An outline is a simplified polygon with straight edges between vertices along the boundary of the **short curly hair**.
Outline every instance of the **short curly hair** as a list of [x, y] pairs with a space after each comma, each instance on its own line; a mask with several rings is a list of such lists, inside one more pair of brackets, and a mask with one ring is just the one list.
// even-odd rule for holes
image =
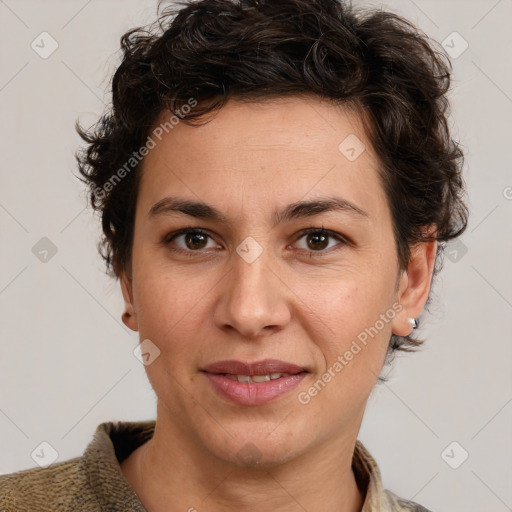
[[[452, 139], [448, 125], [449, 104], [446, 96], [450, 86], [451, 63], [440, 47], [408, 21], [393, 13], [378, 10], [356, 9], [342, 0], [187, 0], [158, 11], [158, 20], [151, 25], [130, 30], [121, 37], [122, 60], [112, 78], [112, 104], [91, 129], [85, 130], [77, 123], [76, 129], [86, 144], [76, 153], [81, 180], [88, 184], [90, 205], [101, 216], [103, 235], [98, 247], [110, 275], [116, 277], [130, 268], [141, 153], [160, 114], [167, 109], [177, 119], [192, 125], [220, 108], [231, 98], [243, 101], [255, 101], [290, 95], [311, 94], [357, 110], [364, 122], [368, 137], [380, 161], [379, 171], [391, 212], [400, 269], [406, 269], [414, 243], [432, 240], [439, 241], [434, 274], [440, 269], [444, 243], [459, 236], [467, 226], [468, 211], [464, 201], [465, 190], [462, 175], [463, 153], [458, 143]], [[387, 360], [398, 350], [411, 351], [424, 341], [409, 336], [391, 335]], [[436, 233], [427, 233], [422, 227], [436, 225]], [[197, 107], [189, 108], [191, 97]]]

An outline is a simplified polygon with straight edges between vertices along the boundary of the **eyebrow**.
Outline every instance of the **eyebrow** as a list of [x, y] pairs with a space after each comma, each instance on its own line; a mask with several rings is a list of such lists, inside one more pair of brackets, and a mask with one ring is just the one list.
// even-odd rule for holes
[[[290, 204], [280, 211], [274, 211], [272, 215], [272, 219], [275, 225], [295, 219], [305, 218], [321, 214], [326, 212], [337, 211], [343, 212], [358, 218], [369, 218], [368, 214], [358, 206], [347, 200], [337, 197], [329, 197], [310, 201], [301, 201]], [[181, 213], [195, 218], [218, 221], [225, 224], [229, 224], [229, 219], [216, 208], [203, 202], [185, 199], [169, 196], [160, 200], [151, 207], [147, 214], [148, 218], [153, 218], [163, 215], [171, 215], [174, 213]]]

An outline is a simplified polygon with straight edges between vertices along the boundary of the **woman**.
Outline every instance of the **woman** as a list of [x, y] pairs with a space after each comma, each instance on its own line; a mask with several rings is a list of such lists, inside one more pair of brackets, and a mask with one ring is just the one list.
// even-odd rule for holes
[[140, 355], [157, 398], [156, 422], [103, 423], [82, 457], [1, 477], [0, 505], [4, 511], [33, 510], [261, 511], [372, 511], [427, 510], [382, 488], [378, 466], [357, 438], [368, 398], [382, 368], [397, 350], [411, 350], [422, 343], [412, 335], [427, 301], [444, 243], [463, 233], [467, 220], [461, 169], [462, 153], [449, 134], [446, 121], [450, 63], [407, 21], [383, 11], [359, 12], [332, 0], [243, 1], [201, 0], [163, 13], [151, 30], [136, 29], [122, 36], [124, 57], [112, 80], [113, 105], [91, 133], [78, 128], [87, 146], [78, 156], [80, 172], [90, 191], [91, 205], [102, 214], [103, 236], [102, 253], [108, 268], [119, 281], [126, 304], [122, 322], [140, 335]]

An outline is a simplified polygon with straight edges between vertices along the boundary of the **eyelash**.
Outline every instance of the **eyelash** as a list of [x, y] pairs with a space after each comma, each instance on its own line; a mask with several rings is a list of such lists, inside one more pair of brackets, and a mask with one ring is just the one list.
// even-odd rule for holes
[[[192, 233], [200, 234], [213, 239], [213, 238], [208, 231], [198, 228], [189, 227], [167, 234], [162, 241], [163, 245], [168, 247], [173, 251], [181, 253], [188, 257], [193, 257], [204, 250], [187, 250], [180, 248], [171, 247], [171, 242], [179, 236], [182, 235]], [[327, 236], [336, 240], [342, 245], [348, 245], [351, 243], [346, 238], [339, 234], [321, 227], [323, 228], [309, 228], [302, 230], [296, 238], [294, 244], [305, 236], [311, 234], [317, 234]], [[299, 249], [301, 251], [305, 251], [312, 257], [316, 256], [321, 257], [326, 254], [330, 254], [333, 248], [315, 251], [311, 250]]]

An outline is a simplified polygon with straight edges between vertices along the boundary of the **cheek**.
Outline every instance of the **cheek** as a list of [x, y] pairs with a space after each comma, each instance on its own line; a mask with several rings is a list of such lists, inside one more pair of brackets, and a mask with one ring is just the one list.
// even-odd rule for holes
[[324, 289], [323, 296], [310, 304], [315, 315], [307, 315], [311, 320], [307, 327], [308, 335], [315, 347], [317, 366], [315, 375], [297, 397], [300, 404], [307, 405], [312, 417], [325, 419], [325, 408], [332, 408], [330, 424], [332, 428], [338, 428], [340, 423], [357, 414], [364, 405], [382, 369], [391, 333], [391, 323], [395, 312], [390, 301], [389, 290], [385, 285], [382, 289], [373, 288], [370, 292], [355, 283], [350, 285], [345, 283], [341, 290]]
[[322, 404], [335, 403], [340, 407], [339, 413], [357, 410], [367, 398], [377, 379], [383, 365], [391, 333], [391, 322], [396, 312], [393, 307], [393, 296], [394, 282], [388, 278], [377, 278], [375, 271], [370, 275], [352, 272], [350, 278], [346, 272], [344, 278], [337, 281], [324, 282], [315, 294], [310, 294], [307, 308], [301, 309], [308, 320], [303, 322], [315, 349], [318, 372], [301, 398], [303, 403], [312, 402], [320, 415]]
[[204, 307], [204, 292], [198, 292], [194, 287], [188, 288], [183, 280], [174, 274], [163, 272], [158, 272], [154, 269], [139, 275], [138, 288], [134, 292], [137, 303], [137, 315], [140, 339], [148, 339], [158, 347], [159, 355], [153, 362], [145, 367], [148, 379], [159, 397], [176, 413], [180, 394], [191, 385], [190, 367], [195, 367], [195, 359], [199, 351], [205, 355], [209, 345], [200, 331], [205, 326]]
[[[298, 307], [302, 312], [304, 323], [309, 324], [313, 333], [318, 333], [313, 337], [328, 343], [334, 350], [356, 336], [364, 329], [371, 326], [391, 307], [394, 295], [394, 282], [386, 272], [382, 272], [377, 268], [364, 270], [344, 268], [320, 279], [306, 279], [296, 283], [294, 289], [301, 300], [297, 302]], [[390, 330], [391, 326], [387, 322], [385, 328], [379, 330]]]
[[190, 352], [192, 346], [198, 343], [197, 332], [204, 325], [206, 313], [205, 307], [208, 291], [214, 287], [216, 282], [213, 278], [208, 278], [206, 271], [204, 278], [199, 279], [175, 268], [171, 269], [146, 262], [140, 261], [139, 266], [140, 271], [134, 278], [134, 298], [139, 330], [141, 339], [149, 338], [158, 346], [164, 355], [168, 352], [172, 352], [173, 357], [178, 352], [185, 349]]

